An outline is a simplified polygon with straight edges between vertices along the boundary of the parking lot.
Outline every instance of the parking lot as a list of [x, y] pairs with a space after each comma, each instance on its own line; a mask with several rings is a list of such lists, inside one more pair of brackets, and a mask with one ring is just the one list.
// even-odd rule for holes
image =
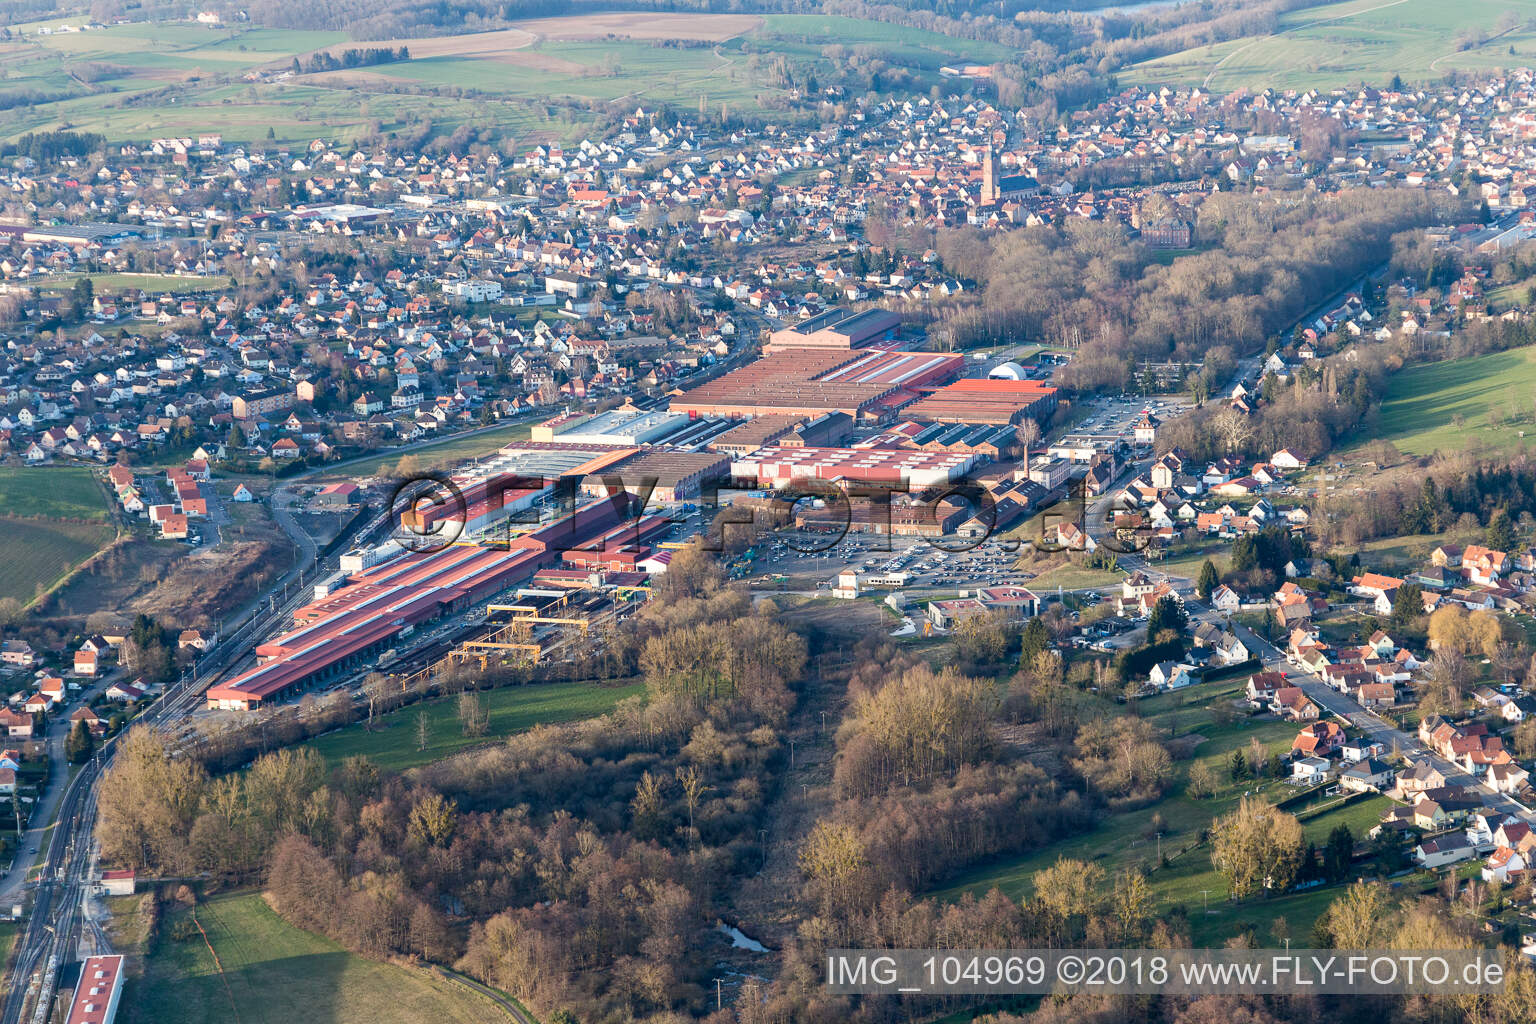
[[[1031, 575], [1014, 570], [1017, 555], [991, 539], [970, 550], [957, 552], [943, 550], [919, 538], [850, 533], [828, 550], [803, 550], [828, 544], [829, 536], [792, 531], [766, 538], [756, 550], [746, 575], [757, 582], [782, 582], [794, 589], [829, 589], [840, 572], [850, 568], [865, 576], [905, 576], [904, 588], [926, 590], [970, 589], [983, 586], [1026, 583]], [[953, 545], [956, 537], [943, 542]]]
[[1134, 427], [1144, 413], [1149, 412], [1162, 422], [1181, 416], [1192, 409], [1192, 404], [1187, 400], [1166, 397], [1154, 398], [1132, 395], [1120, 395], [1097, 400], [1088, 404], [1088, 413], [1082, 421], [1072, 427], [1064, 439], [1068, 441], [1104, 441], [1121, 440], [1134, 444]]

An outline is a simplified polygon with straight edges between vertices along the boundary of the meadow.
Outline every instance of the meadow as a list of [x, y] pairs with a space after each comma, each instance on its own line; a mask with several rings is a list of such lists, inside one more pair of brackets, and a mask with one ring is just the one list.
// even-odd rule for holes
[[104, 495], [89, 469], [80, 467], [40, 468], [0, 467], [0, 515], [15, 517], [32, 517], [106, 520], [107, 514]]
[[[474, 746], [483, 745], [542, 724], [553, 724], [595, 717], [611, 711], [622, 699], [643, 693], [643, 685], [607, 687], [589, 683], [572, 683], [501, 688], [478, 694], [489, 710], [489, 727], [483, 735], [465, 736], [458, 717], [458, 696], [451, 696], [404, 708], [378, 718], [371, 727], [365, 723], [345, 727], [310, 741], [308, 745], [334, 764], [352, 756], [364, 756], [384, 770], [401, 771], [438, 760]], [[428, 722], [427, 746], [421, 748], [417, 720], [424, 711]]]
[[119, 1017], [128, 1023], [178, 1024], [216, 1020], [237, 1020], [244, 1024], [287, 1024], [294, 1021], [326, 1020], [341, 1024], [369, 1024], [385, 1020], [400, 1024], [437, 1024], [441, 1021], [499, 1024], [508, 1017], [487, 999], [430, 972], [362, 959], [327, 939], [288, 925], [266, 904], [260, 894], [249, 892], [217, 896], [196, 907], [196, 918], [208, 935], [208, 944], [195, 932], [183, 942], [171, 937], [178, 923], [191, 913], [181, 906], [169, 912], [144, 960], [142, 975], [129, 978]]
[[1241, 87], [1294, 89], [1346, 87], [1364, 82], [1384, 86], [1397, 74], [1407, 83], [1439, 79], [1449, 71], [1530, 66], [1536, 56], [1536, 28], [1526, 23], [1536, 12], [1536, 0], [1516, 0], [1499, 4], [1447, 4], [1439, 0], [1349, 0], [1343, 3], [1301, 9], [1281, 15], [1275, 34], [1228, 41], [1187, 50], [1127, 68], [1118, 75], [1123, 84], [1199, 86], [1222, 94]]
[[1428, 455], [1438, 451], [1449, 453], [1479, 449], [1507, 453], [1536, 440], [1536, 346], [1473, 357], [1408, 367], [1392, 376], [1377, 424], [1364, 441], [1387, 439], [1408, 455]]
[[619, 13], [530, 21], [502, 31], [374, 43], [409, 47], [412, 60], [348, 70], [288, 75], [292, 59], [356, 44], [341, 35], [187, 24], [131, 24], [78, 33], [28, 34], [0, 44], [0, 94], [33, 90], [53, 99], [0, 112], [0, 138], [62, 126], [102, 132], [114, 140], [219, 132], [227, 139], [253, 145], [268, 139], [286, 145], [404, 130], [428, 119], [437, 133], [463, 127], [494, 128], [525, 143], [576, 140], [592, 131], [595, 104], [653, 105], [664, 103], [756, 114], [774, 109], [789, 87], [777, 64], [824, 64], [824, 46], [876, 45], [885, 60], [936, 81], [938, 66], [959, 59], [998, 61], [1010, 53], [1005, 47], [857, 19], [816, 15], [755, 16]]
[[[1256, 738], [1270, 754], [1287, 752], [1298, 727], [1266, 717], [1219, 723], [1208, 708], [1238, 696], [1247, 677], [1196, 686], [1139, 700], [1136, 711], [1171, 741], [1196, 742], [1194, 758], [1174, 763], [1177, 780], [1164, 798], [1149, 806], [1104, 814], [1094, 830], [1062, 839], [1023, 855], [984, 864], [955, 879], [936, 895], [952, 900], [968, 892], [980, 897], [995, 886], [1011, 899], [1027, 898], [1033, 891], [1032, 876], [1064, 857], [1096, 863], [1112, 878], [1119, 870], [1139, 869], [1146, 873], [1160, 914], [1180, 906], [1189, 912], [1195, 945], [1217, 944], [1247, 927], [1256, 927], [1262, 941], [1276, 918], [1285, 918], [1292, 935], [1306, 935], [1319, 912], [1339, 893], [1336, 887], [1238, 903], [1228, 902], [1226, 880], [1211, 866], [1209, 845], [1199, 839], [1213, 819], [1233, 809], [1245, 792], [1254, 792], [1275, 803], [1297, 792], [1279, 780], [1228, 782], [1225, 768], [1234, 750], [1246, 751]], [[1333, 797], [1297, 811], [1307, 840], [1322, 846], [1332, 828], [1346, 824], [1358, 840], [1378, 821], [1390, 802], [1375, 795], [1343, 806]], [[1223, 781], [1215, 794], [1196, 798], [1184, 790], [1189, 770], [1198, 762], [1215, 769]]]

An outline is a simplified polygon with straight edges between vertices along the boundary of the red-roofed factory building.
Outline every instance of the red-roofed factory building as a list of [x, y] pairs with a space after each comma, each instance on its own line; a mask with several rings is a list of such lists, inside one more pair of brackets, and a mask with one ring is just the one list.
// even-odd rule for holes
[[123, 979], [123, 955], [103, 955], [86, 958], [82, 965], [66, 1024], [113, 1024], [119, 1003]]
[[610, 539], [614, 545], [633, 543], [653, 534], [652, 522], [629, 522], [632, 501], [622, 492], [578, 508], [573, 515], [506, 541], [504, 548], [457, 543], [431, 553], [409, 553], [349, 576], [348, 585], [294, 612], [295, 629], [256, 647], [258, 665], [210, 688], [205, 695], [209, 708], [248, 711], [266, 702], [294, 697], [317, 682], [334, 677], [389, 648], [399, 636], [422, 623], [456, 611], [531, 579], [538, 570], [560, 564], [565, 552]]
[[1058, 388], [1033, 380], [990, 379], [963, 379], [939, 388], [903, 410], [905, 416], [917, 421], [992, 424], [1016, 424], [1029, 417], [1044, 422], [1056, 410]]
[[919, 397], [917, 389], [954, 378], [964, 364], [963, 356], [929, 352], [910, 352], [881, 349], [825, 349], [807, 348], [777, 351], [691, 390], [671, 396], [670, 410], [691, 415], [737, 418], [769, 415], [818, 416], [837, 411], [860, 419], [882, 418], [896, 408]]

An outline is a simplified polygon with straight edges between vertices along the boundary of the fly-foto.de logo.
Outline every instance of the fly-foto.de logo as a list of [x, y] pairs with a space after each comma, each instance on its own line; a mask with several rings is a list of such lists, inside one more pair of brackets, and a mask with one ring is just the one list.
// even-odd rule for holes
[[[834, 549], [851, 533], [869, 535], [889, 549], [891, 536], [917, 537], [943, 553], [964, 553], [992, 540], [1009, 552], [1028, 546], [1043, 552], [1100, 549], [1125, 555], [1146, 550], [1154, 534], [1145, 514], [1124, 502], [1105, 498], [1092, 502], [1080, 480], [1043, 492], [1026, 507], [1012, 496], [1000, 503], [986, 485], [965, 478], [915, 489], [901, 483], [805, 478], [766, 488], [755, 480], [720, 476], [700, 481], [693, 497], [708, 521], [700, 540], [707, 550], [721, 550], [726, 530], [776, 531], [787, 547], [813, 555]], [[603, 473], [583, 477], [502, 475], [465, 483], [441, 474], [421, 474], [396, 483], [389, 498], [389, 521], [399, 523], [398, 540], [407, 550], [430, 553], [471, 538], [480, 545], [504, 548], [525, 531], [569, 518], [577, 509], [592, 502], [611, 501], [618, 516], [636, 523], [662, 512], [658, 477]], [[566, 550], [558, 533], [546, 539], [553, 550]]]

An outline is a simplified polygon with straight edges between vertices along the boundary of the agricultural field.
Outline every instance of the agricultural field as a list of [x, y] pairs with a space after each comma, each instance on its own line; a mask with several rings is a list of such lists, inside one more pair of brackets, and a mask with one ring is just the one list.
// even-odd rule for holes
[[0, 564], [0, 598], [14, 598], [24, 605], [63, 577], [110, 542], [114, 536], [114, 529], [106, 522], [52, 522], [17, 519], [0, 516], [0, 531], [5, 536], [6, 557]]
[[1408, 455], [1475, 450], [1510, 453], [1529, 442], [1536, 445], [1536, 346], [1474, 357], [1409, 367], [1392, 376], [1378, 423], [1367, 440], [1387, 439]]
[[1123, 84], [1202, 86], [1221, 94], [1241, 87], [1290, 89], [1331, 88], [1367, 83], [1384, 86], [1397, 74], [1407, 83], [1438, 79], [1450, 71], [1530, 66], [1536, 58], [1536, 29], [1528, 21], [1536, 12], [1536, 0], [1512, 0], [1508, 3], [1457, 5], [1435, 0], [1349, 0], [1343, 3], [1301, 9], [1281, 15], [1275, 34], [1228, 41], [1192, 49], [1126, 68], [1118, 77]]
[[[489, 727], [483, 735], [465, 736], [458, 717], [458, 696], [452, 696], [401, 709], [380, 717], [370, 729], [365, 723], [349, 726], [313, 740], [308, 744], [334, 764], [352, 756], [366, 756], [383, 770], [401, 771], [447, 757], [464, 749], [494, 741], [541, 724], [553, 724], [595, 717], [611, 711], [622, 699], [643, 693], [643, 685], [609, 687], [586, 683], [508, 687], [479, 694], [489, 711]], [[418, 718], [424, 710], [428, 722], [426, 747], [419, 746]]]
[[368, 1024], [385, 1020], [401, 1024], [437, 1024], [442, 1021], [501, 1024], [507, 1015], [484, 997], [429, 972], [367, 960], [350, 953], [329, 940], [289, 926], [255, 892], [218, 896], [196, 907], [196, 920], [207, 933], [207, 944], [195, 930], [182, 942], [172, 937], [179, 923], [191, 915], [186, 907], [169, 911], [143, 961], [143, 974], [128, 979], [120, 1016], [127, 1024], [177, 1024], [229, 1019], [248, 1024], [286, 1024], [293, 1021], [328, 1021], [337, 1024]]
[[13, 598], [25, 605], [113, 540], [116, 532], [108, 519], [105, 498], [87, 468], [0, 468], [0, 528], [6, 539], [7, 558], [0, 565], [0, 599]]
[[91, 471], [83, 467], [19, 468], [0, 468], [0, 515], [15, 517], [39, 517], [53, 519], [81, 519], [106, 520], [108, 512], [103, 491], [93, 478]]
[[[38, 35], [33, 25], [21, 37], [0, 44], [0, 93], [32, 91], [48, 100], [0, 112], [0, 138], [64, 125], [126, 140], [217, 131], [235, 142], [290, 144], [399, 131], [426, 121], [443, 134], [465, 125], [496, 128], [521, 142], [572, 141], [590, 133], [595, 117], [586, 106], [614, 102], [635, 106], [665, 103], [761, 113], [764, 100], [787, 95], [783, 64], [825, 64], [824, 46], [876, 45], [886, 60], [937, 81], [938, 66], [959, 59], [993, 61], [1008, 56], [1007, 48], [856, 19], [813, 15], [755, 16], [716, 14], [615, 13], [528, 21], [510, 30], [361, 44], [341, 35], [187, 24], [131, 24], [84, 32]], [[411, 60], [343, 70], [291, 74], [293, 59], [363, 45], [409, 47]]]
[[[642, 105], [657, 103], [757, 111], [759, 95], [784, 91], [772, 67], [776, 60], [818, 62], [826, 45], [877, 45], [892, 63], [929, 72], [963, 56], [981, 54], [974, 59], [1000, 59], [1008, 53], [1003, 47], [961, 42], [937, 34], [847, 18], [813, 15], [775, 15], [764, 18], [732, 15], [611, 15], [577, 19], [548, 19], [524, 24], [524, 39], [513, 33], [486, 33], [496, 45], [488, 46], [477, 35], [410, 41], [412, 60], [358, 71], [331, 72], [310, 78], [380, 76], [438, 86], [459, 86], [509, 96], [545, 96]], [[670, 30], [678, 38], [716, 45], [660, 46]]]

